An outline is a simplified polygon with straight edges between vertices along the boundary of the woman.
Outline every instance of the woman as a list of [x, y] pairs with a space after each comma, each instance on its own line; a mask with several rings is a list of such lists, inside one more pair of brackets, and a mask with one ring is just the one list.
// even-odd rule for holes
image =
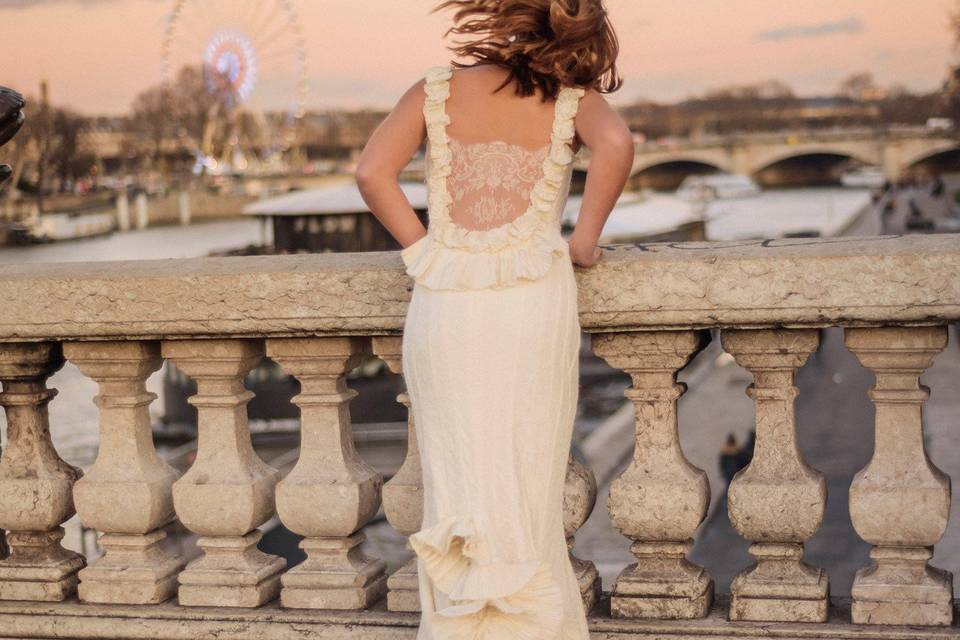
[[[601, 95], [622, 85], [615, 66], [618, 42], [600, 0], [447, 0], [436, 7], [455, 10], [452, 32], [470, 37], [451, 49], [467, 62], [432, 69], [406, 92], [366, 145], [357, 170], [357, 181], [368, 206], [403, 247], [400, 253], [414, 286], [404, 330], [402, 358], [423, 468], [424, 510], [422, 528], [409, 539], [418, 559], [422, 615], [418, 639], [552, 640], [589, 638], [583, 603], [569, 559], [562, 523], [563, 489], [577, 399], [580, 334], [573, 263], [588, 268], [601, 257], [596, 240], [624, 185], [633, 161], [632, 135]], [[398, 175], [427, 137], [428, 230], [423, 227], [398, 185]], [[592, 151], [578, 225], [567, 242], [561, 237], [559, 219], [567, 198], [574, 153], [582, 143]]]

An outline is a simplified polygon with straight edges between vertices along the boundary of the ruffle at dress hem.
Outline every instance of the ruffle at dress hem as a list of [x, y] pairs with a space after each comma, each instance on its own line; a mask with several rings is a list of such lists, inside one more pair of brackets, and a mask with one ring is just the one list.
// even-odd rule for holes
[[543, 559], [515, 563], [501, 562], [479, 562], [478, 546], [484, 543], [477, 535], [473, 520], [468, 516], [447, 516], [435, 525], [410, 535], [410, 545], [420, 558], [435, 588], [443, 592], [455, 603], [434, 612], [431, 622], [435, 637], [447, 640], [539, 640], [558, 637], [563, 621], [562, 593], [549, 565]]

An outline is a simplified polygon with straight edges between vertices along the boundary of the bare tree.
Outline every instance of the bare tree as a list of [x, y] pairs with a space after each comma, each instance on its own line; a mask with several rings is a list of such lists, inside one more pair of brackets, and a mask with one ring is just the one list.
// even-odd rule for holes
[[192, 147], [207, 156], [217, 156], [222, 149], [217, 139], [225, 125], [231, 106], [236, 102], [228, 83], [217, 82], [217, 74], [215, 70], [186, 66], [178, 74], [171, 90], [172, 107], [171, 112], [174, 121], [178, 127], [177, 135], [190, 141]]
[[[171, 116], [171, 109], [173, 104], [170, 91], [165, 85], [161, 84], [146, 89], [136, 96], [131, 106], [131, 131], [137, 139], [147, 141], [150, 146], [148, 153], [149, 160], [153, 163], [158, 161], [162, 153], [163, 143], [172, 137], [175, 132], [175, 124]], [[137, 149], [136, 141], [131, 141], [131, 149]]]
[[777, 79], [772, 79], [753, 84], [728, 86], [706, 92], [703, 96], [703, 100], [715, 102], [732, 102], [782, 99], [795, 97], [794, 91], [787, 83]]
[[50, 134], [52, 143], [49, 150], [49, 159], [50, 167], [59, 181], [59, 186], [62, 191], [69, 182], [88, 174], [94, 163], [93, 155], [82, 151], [79, 146], [79, 138], [85, 124], [84, 118], [71, 110], [63, 108], [53, 108], [51, 113]]
[[875, 100], [882, 97], [883, 93], [870, 72], [859, 72], [850, 75], [840, 83], [838, 90], [839, 94], [858, 101], [866, 101]]

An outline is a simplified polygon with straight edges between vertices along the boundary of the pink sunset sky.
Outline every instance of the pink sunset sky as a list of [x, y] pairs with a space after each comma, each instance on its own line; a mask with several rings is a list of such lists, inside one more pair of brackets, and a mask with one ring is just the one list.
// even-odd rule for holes
[[[620, 67], [627, 83], [611, 100], [618, 104], [638, 98], [672, 101], [718, 87], [779, 78], [803, 96], [830, 93], [849, 73], [871, 71], [881, 85], [902, 84], [913, 90], [931, 90], [940, 86], [955, 55], [948, 20], [955, 0], [607, 0], [607, 5], [621, 41]], [[4, 58], [0, 65], [0, 83], [33, 95], [41, 78], [49, 79], [52, 101], [92, 114], [125, 113], [137, 92], [161, 80], [161, 40], [174, 0], [0, 0], [0, 41]], [[429, 15], [433, 0], [289, 0], [302, 25], [307, 65], [307, 108], [388, 107], [428, 67], [449, 60], [442, 37], [449, 20], [446, 14]], [[273, 70], [275, 82], [262, 81], [253, 89], [260, 104], [275, 106], [287, 100], [280, 70]], [[193, 5], [226, 4], [240, 13], [247, 7], [284, 3], [267, 0], [194, 0]], [[235, 28], [243, 30], [259, 18], [248, 14]], [[195, 35], [199, 62], [204, 36]]]

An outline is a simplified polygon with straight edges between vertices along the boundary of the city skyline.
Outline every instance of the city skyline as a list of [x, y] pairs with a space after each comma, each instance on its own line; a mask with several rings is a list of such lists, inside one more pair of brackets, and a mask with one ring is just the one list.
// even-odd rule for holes
[[[806, 0], [802, 6], [781, 0], [680, 0], [608, 0], [607, 5], [621, 41], [620, 67], [626, 85], [610, 99], [617, 104], [642, 99], [670, 102], [724, 86], [749, 84], [777, 78], [803, 96], [831, 93], [844, 78], [860, 70], [872, 73], [881, 86], [902, 85], [915, 92], [937, 89], [955, 55], [948, 22], [953, 0]], [[52, 102], [90, 114], [125, 114], [136, 94], [161, 80], [161, 43], [166, 17], [174, 3], [168, 0], [0, 0], [0, 37], [16, 55], [16, 62], [0, 70], [0, 84], [34, 95], [41, 77], [49, 80]], [[449, 23], [449, 14], [428, 14], [434, 0], [359, 0], [350, 3], [328, 0], [291, 0], [303, 27], [307, 59], [307, 109], [387, 107], [429, 66], [449, 60], [442, 35]], [[275, 107], [284, 103], [287, 96], [273, 95], [268, 82], [255, 88], [262, 105]]]

